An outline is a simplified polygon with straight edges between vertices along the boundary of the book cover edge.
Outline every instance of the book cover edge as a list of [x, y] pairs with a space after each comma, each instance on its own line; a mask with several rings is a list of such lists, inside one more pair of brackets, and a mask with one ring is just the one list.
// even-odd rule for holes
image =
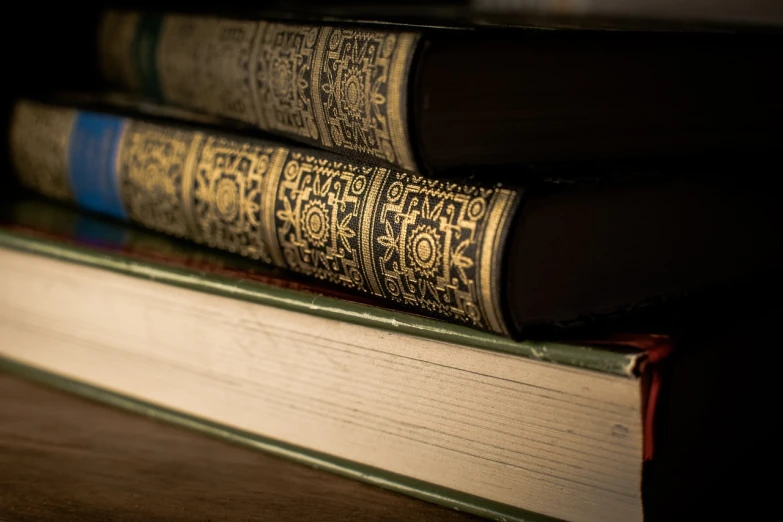
[[461, 492], [380, 469], [288, 444], [284, 442], [216, 423], [85, 383], [4, 357], [0, 355], [0, 370], [54, 388], [103, 404], [198, 432], [211, 437], [258, 450], [321, 470], [364, 482], [449, 508], [504, 522], [559, 522], [556, 519]]
[[313, 295], [247, 280], [238, 280], [214, 274], [206, 276], [193, 270], [165, 265], [153, 261], [130, 259], [115, 252], [102, 250], [96, 247], [83, 247], [31, 236], [15, 231], [0, 228], [0, 248], [7, 248], [110, 271], [224, 297], [239, 299], [260, 304], [410, 335], [518, 356], [549, 363], [553, 363], [635, 379], [635, 371], [643, 352], [614, 351], [583, 345], [535, 341], [517, 341], [446, 322], [323, 296]]

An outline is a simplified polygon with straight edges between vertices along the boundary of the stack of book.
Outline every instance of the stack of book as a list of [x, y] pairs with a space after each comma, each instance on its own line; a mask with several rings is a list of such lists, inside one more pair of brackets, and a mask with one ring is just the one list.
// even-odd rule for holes
[[[733, 365], [731, 342], [761, 335], [773, 321], [758, 296], [773, 293], [780, 279], [782, 210], [764, 164], [783, 138], [781, 35], [758, 24], [667, 29], [664, 23], [578, 23], [512, 15], [503, 24], [493, 17], [506, 3], [384, 7], [328, 6], [299, 2], [258, 11], [185, 10], [107, 9], [83, 30], [98, 44], [84, 52], [68, 51], [75, 71], [95, 69], [94, 76], [17, 89], [7, 118], [9, 171], [19, 186], [5, 191], [0, 232], [0, 358], [1, 367], [91, 397], [394, 490], [494, 519], [593, 522], [672, 519], [704, 501], [716, 482], [715, 468], [687, 457], [699, 447], [716, 448], [742, 430], [728, 429], [709, 443], [700, 438], [715, 428], [709, 415], [694, 421], [693, 412], [728, 411], [718, 383]], [[745, 402], [765, 394], [735, 375]], [[725, 465], [739, 454], [723, 447]], [[722, 491], [738, 490], [724, 477]]]

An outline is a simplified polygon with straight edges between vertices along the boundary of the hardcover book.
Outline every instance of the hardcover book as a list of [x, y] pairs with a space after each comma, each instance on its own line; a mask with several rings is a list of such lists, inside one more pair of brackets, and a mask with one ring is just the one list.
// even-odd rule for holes
[[[736, 301], [745, 313], [729, 318], [722, 304], [675, 336], [614, 334], [582, 340], [517, 341], [358, 302], [347, 296], [318, 294], [318, 286], [300, 286], [290, 274], [226, 254], [39, 199], [11, 199], [0, 206], [0, 371], [9, 371], [122, 408], [423, 499], [498, 520], [553, 521], [667, 521], [697, 518], [709, 511], [761, 519], [774, 500], [775, 485], [767, 479], [778, 436], [774, 419], [779, 394], [776, 343], [780, 310], [763, 305], [763, 291]], [[764, 350], [764, 365], [754, 355]]]
[[641, 521], [643, 462], [655, 460], [654, 425], [661, 370], [672, 343], [665, 336], [639, 335], [578, 342], [515, 342], [490, 334], [290, 287], [273, 269], [230, 273], [236, 258], [39, 201], [6, 202], [0, 232], [0, 366], [109, 403], [425, 499], [500, 520]]
[[734, 150], [738, 152], [774, 147], [780, 139], [783, 83], [772, 64], [780, 60], [781, 40], [762, 34], [692, 34], [683, 31], [655, 32], [433, 27], [398, 24], [359, 24], [327, 18], [320, 21], [238, 16], [122, 11], [107, 11], [97, 30], [100, 75], [113, 85], [160, 101], [217, 115], [343, 155], [410, 172], [435, 173], [459, 167], [690, 153]]
[[516, 338], [535, 326], [578, 321], [586, 316], [610, 312], [688, 290], [763, 276], [783, 258], [778, 238], [783, 212], [762, 181], [744, 184], [705, 165], [687, 165], [694, 171], [632, 176], [625, 180], [572, 184], [562, 180], [491, 185], [473, 180], [434, 179], [361, 163], [320, 151], [223, 132], [211, 127], [132, 116], [128, 117], [30, 101], [18, 102], [11, 126], [10, 154], [20, 182], [39, 193], [162, 232], [241, 255], [420, 314]]

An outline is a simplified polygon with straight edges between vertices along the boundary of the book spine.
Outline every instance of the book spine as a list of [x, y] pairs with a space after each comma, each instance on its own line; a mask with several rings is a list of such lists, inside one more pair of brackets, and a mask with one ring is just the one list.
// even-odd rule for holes
[[408, 111], [407, 98], [412, 58], [419, 38], [417, 33], [324, 25], [309, 25], [174, 14], [157, 15], [132, 12], [108, 11], [103, 18], [99, 31], [100, 67], [105, 78], [127, 90], [143, 94], [155, 100], [241, 121], [290, 138], [352, 157], [412, 172], [416, 171], [407, 118]]
[[438, 180], [350, 161], [321, 151], [291, 148], [274, 143], [163, 124], [24, 101], [15, 105], [10, 134], [11, 159], [21, 183], [45, 195], [165, 233], [238, 254], [396, 303], [414, 312], [509, 336], [501, 298], [503, 260], [507, 233], [521, 199], [521, 191]]

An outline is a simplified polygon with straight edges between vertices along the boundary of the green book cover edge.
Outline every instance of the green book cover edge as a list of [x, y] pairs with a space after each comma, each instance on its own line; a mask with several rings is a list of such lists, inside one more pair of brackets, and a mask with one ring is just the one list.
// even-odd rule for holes
[[333, 298], [305, 293], [252, 281], [210, 274], [146, 260], [142, 262], [115, 252], [92, 247], [85, 247], [27, 235], [19, 232], [0, 228], [0, 247], [40, 255], [136, 277], [212, 294], [376, 328], [482, 349], [626, 377], [635, 378], [634, 370], [643, 352], [621, 351], [554, 342], [532, 341], [517, 341], [465, 327], [414, 315]]
[[559, 520], [451, 489], [325, 454], [288, 444], [284, 442], [226, 426], [77, 381], [0, 356], [0, 370], [26, 379], [107, 405], [195, 431], [227, 442], [252, 448], [313, 467], [457, 510], [504, 522], [555, 522]]

